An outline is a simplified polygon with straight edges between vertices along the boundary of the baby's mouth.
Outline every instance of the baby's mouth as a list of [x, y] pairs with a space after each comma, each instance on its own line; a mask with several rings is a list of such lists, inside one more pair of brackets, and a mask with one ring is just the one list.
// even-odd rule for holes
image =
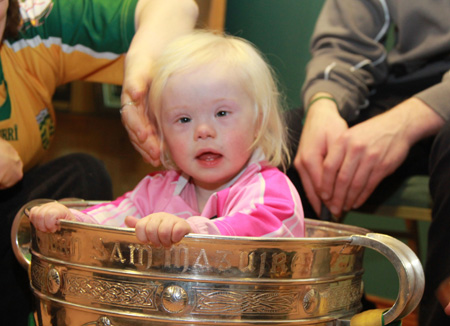
[[209, 162], [216, 160], [222, 157], [222, 155], [218, 153], [209, 152], [205, 152], [195, 157], [199, 160]]

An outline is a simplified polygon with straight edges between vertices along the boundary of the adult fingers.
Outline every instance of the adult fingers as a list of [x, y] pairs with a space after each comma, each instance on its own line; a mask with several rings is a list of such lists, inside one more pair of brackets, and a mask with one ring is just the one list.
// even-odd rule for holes
[[319, 196], [317, 195], [316, 191], [309, 174], [305, 170], [301, 170], [300, 175], [302, 184], [309, 202], [318, 216], [321, 212], [321, 200]]
[[159, 155], [160, 157], [160, 145], [159, 138], [153, 125], [150, 121], [142, 105], [138, 105], [133, 102], [131, 102], [124, 105], [121, 110], [122, 121], [128, 133], [131, 142], [134, 148], [141, 154], [145, 161], [150, 163], [156, 167], [160, 164]]

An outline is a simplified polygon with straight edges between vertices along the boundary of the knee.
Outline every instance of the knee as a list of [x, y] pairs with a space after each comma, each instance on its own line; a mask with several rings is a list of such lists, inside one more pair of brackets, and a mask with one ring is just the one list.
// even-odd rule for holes
[[430, 173], [432, 173], [434, 169], [436, 169], [440, 162], [445, 161], [447, 162], [450, 157], [450, 120], [444, 124], [444, 125], [434, 139], [430, 154]]
[[102, 161], [97, 158], [85, 153], [74, 153], [66, 155], [64, 158], [67, 162], [71, 162], [72, 166], [72, 172], [78, 181], [78, 184], [84, 192], [84, 198], [94, 200], [105, 200], [112, 199], [112, 184], [110, 176], [106, 167]]
[[430, 190], [434, 198], [436, 190], [443, 187], [447, 189], [449, 180], [450, 182], [450, 122], [447, 122], [442, 128], [435, 138], [431, 149], [429, 161], [430, 181]]

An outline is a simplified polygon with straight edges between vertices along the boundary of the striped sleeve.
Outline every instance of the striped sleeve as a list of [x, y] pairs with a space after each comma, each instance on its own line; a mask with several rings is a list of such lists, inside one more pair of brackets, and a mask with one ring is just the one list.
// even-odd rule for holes
[[139, 219], [157, 211], [161, 211], [160, 206], [164, 207], [169, 202], [175, 186], [178, 174], [170, 172], [163, 171], [150, 174], [140, 181], [134, 189], [113, 201], [93, 206], [81, 212], [86, 215], [82, 217], [83, 221], [90, 223], [93, 218], [97, 224], [113, 226], [125, 227], [125, 218], [128, 216], [133, 216]]

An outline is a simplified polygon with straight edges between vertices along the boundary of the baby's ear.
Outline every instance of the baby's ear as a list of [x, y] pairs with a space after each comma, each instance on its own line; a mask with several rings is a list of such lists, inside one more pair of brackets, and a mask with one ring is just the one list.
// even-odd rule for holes
[[137, 223], [139, 219], [138, 219], [135, 217], [131, 216], [127, 216], [125, 219], [125, 223], [127, 227], [134, 228], [135, 228]]

